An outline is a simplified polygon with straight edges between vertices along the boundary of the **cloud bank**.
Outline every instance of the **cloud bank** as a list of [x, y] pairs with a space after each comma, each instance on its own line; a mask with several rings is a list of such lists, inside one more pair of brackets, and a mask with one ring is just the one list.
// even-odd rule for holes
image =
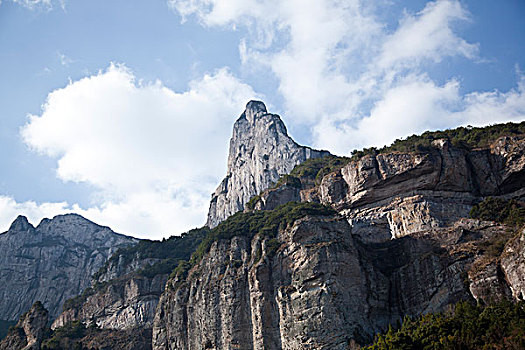
[[189, 228], [204, 223], [210, 195], [224, 174], [231, 126], [247, 101], [257, 96], [251, 88], [237, 79], [225, 68], [190, 83], [188, 92], [177, 93], [157, 82], [149, 83], [139, 82], [126, 66], [112, 64], [107, 70], [74, 82], [49, 94], [41, 115], [30, 115], [28, 123], [20, 130], [24, 142], [35, 151], [57, 159], [56, 175], [62, 180], [88, 183], [96, 189], [92, 199], [94, 206], [83, 209], [76, 205], [46, 203], [39, 205], [32, 202], [14, 204], [12, 198], [1, 197], [0, 206], [13, 207], [36, 218], [64, 211], [74, 211], [92, 220], [109, 225], [116, 231], [154, 238], [178, 234]]

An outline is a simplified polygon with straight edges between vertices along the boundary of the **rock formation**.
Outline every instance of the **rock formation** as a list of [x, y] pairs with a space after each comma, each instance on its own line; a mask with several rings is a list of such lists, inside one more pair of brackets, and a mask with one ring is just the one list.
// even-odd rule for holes
[[[96, 348], [107, 346], [164, 349], [352, 349], [370, 342], [375, 334], [402, 320], [404, 316], [444, 311], [457, 302], [467, 300], [484, 304], [503, 299], [522, 300], [525, 295], [525, 227], [468, 217], [472, 207], [490, 195], [504, 201], [525, 199], [525, 136], [516, 134], [493, 139], [482, 147], [465, 147], [444, 139], [436, 139], [425, 148], [417, 151], [374, 153], [352, 159], [335, 157], [328, 153], [299, 146], [289, 137], [280, 117], [267, 113], [263, 103], [251, 101], [235, 124], [228, 161], [228, 174], [212, 197], [207, 227], [183, 236], [169, 249], [171, 256], [142, 254], [152, 248], [121, 250], [94, 276], [92, 287], [71, 301], [52, 326], [58, 334], [73, 321], [92, 326], [80, 343]], [[16, 232], [30, 229], [21, 221], [13, 225]], [[155, 269], [165, 263], [171, 268], [178, 266], [169, 277], [165, 269]], [[183, 247], [187, 250], [184, 256], [176, 255]], [[149, 268], [150, 274], [139, 273]]]
[[31, 309], [22, 315], [19, 321], [9, 332], [5, 339], [0, 342], [0, 350], [38, 350], [44, 337], [49, 315], [47, 311], [38, 300], [31, 308]]
[[24, 216], [19, 216], [12, 224], [8, 231], [0, 235], [0, 319], [15, 320], [36, 301], [40, 300], [49, 311], [50, 318], [54, 319], [61, 312], [63, 303], [68, 299], [77, 295], [90, 285], [91, 277], [118, 248], [137, 243], [136, 239], [115, 233], [107, 227], [100, 226], [78, 215], [69, 214], [56, 216], [52, 219], [43, 219], [35, 229]]
[[295, 166], [310, 158], [317, 158], [329, 155], [328, 151], [319, 151], [299, 145], [288, 136], [286, 127], [278, 115], [267, 113], [264, 103], [257, 101], [251, 101], [247, 103], [246, 109], [234, 124], [232, 137], [230, 141], [227, 174], [212, 196], [209, 210], [207, 223], [208, 227], [214, 227], [231, 215], [244, 209], [246, 203], [254, 196], [265, 190], [278, 180], [281, 175], [289, 173]]
[[139, 328], [148, 329], [152, 328], [157, 304], [166, 282], [168, 275], [162, 274], [151, 278], [142, 276], [127, 276], [114, 280], [109, 283], [99, 286], [97, 290], [93, 290], [89, 295], [85, 295], [64, 310], [53, 323], [52, 330], [64, 326], [69, 322], [76, 321], [82, 321], [88, 326], [95, 325], [103, 329], [129, 330]]
[[169, 280], [159, 303], [153, 329], [153, 349], [343, 349], [370, 341], [375, 333], [401, 320], [404, 316], [441, 311], [462, 300], [476, 300], [482, 304], [508, 298], [521, 299], [524, 291], [523, 268], [525, 232], [492, 222], [467, 219], [473, 205], [489, 195], [523, 200], [525, 193], [525, 139], [521, 137], [502, 137], [485, 149], [468, 149], [456, 147], [445, 139], [433, 141], [432, 148], [423, 152], [368, 155], [347, 163], [316, 181], [306, 176], [280, 182], [277, 187], [262, 191], [254, 204], [256, 210], [273, 210], [290, 201], [311, 201], [323, 203], [338, 211], [332, 216], [308, 216], [280, 229], [275, 239], [261, 234], [218, 239], [188, 273]]

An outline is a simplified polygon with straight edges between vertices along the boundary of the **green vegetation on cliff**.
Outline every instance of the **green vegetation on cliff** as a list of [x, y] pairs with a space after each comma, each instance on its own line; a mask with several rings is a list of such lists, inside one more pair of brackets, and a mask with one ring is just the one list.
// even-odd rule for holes
[[481, 202], [473, 206], [469, 214], [471, 218], [489, 221], [493, 221], [511, 226], [520, 226], [525, 224], [525, 207], [516, 200], [505, 200], [498, 198], [488, 197]]
[[188, 231], [180, 236], [173, 236], [167, 239], [161, 241], [143, 240], [136, 245], [118, 250], [108, 261], [94, 276], [95, 281], [100, 276], [107, 271], [108, 266], [122, 260], [121, 263], [128, 264], [135, 258], [142, 259], [150, 259], [161, 260], [136, 272], [140, 275], [148, 277], [152, 277], [159, 274], [169, 274], [178, 264], [180, 260], [188, 260], [202, 240], [211, 230], [207, 227], [203, 227]]
[[502, 136], [513, 136], [525, 134], [525, 122], [517, 123], [510, 122], [505, 124], [500, 124], [484, 127], [462, 127], [440, 131], [427, 131], [420, 135], [414, 135], [410, 136], [405, 139], [397, 139], [390, 145], [378, 149], [373, 147], [360, 150], [354, 150], [352, 153], [352, 160], [356, 160], [366, 155], [371, 154], [398, 152], [425, 152], [432, 148], [432, 142], [439, 139], [448, 139], [454, 146], [468, 150], [478, 148], [483, 148], [488, 146]]
[[393, 349], [414, 350], [463, 349], [525, 349], [525, 302], [516, 304], [507, 301], [484, 307], [474, 305], [467, 302], [461, 302], [455, 305], [454, 312], [429, 314], [416, 318], [405, 317], [399, 330], [395, 331], [391, 328], [386, 333], [377, 335], [373, 345], [363, 348], [369, 350], [389, 350]]
[[[396, 152], [408, 153], [415, 152], [427, 152], [433, 148], [432, 142], [441, 139], [448, 139], [454, 146], [468, 150], [487, 147], [499, 138], [503, 136], [510, 136], [525, 135], [525, 122], [517, 123], [510, 122], [505, 124], [500, 124], [484, 127], [462, 127], [440, 131], [427, 131], [420, 135], [414, 135], [410, 136], [405, 139], [397, 139], [390, 145], [379, 148], [372, 147], [352, 151], [351, 157], [329, 156], [313, 159], [309, 159], [295, 167], [289, 175], [283, 175], [273, 187], [276, 188], [286, 184], [289, 186], [300, 186], [303, 181], [315, 181], [315, 184], [319, 184], [324, 176], [341, 168], [351, 161], [356, 161], [367, 155], [371, 155], [384, 154]], [[258, 199], [257, 195], [247, 204], [247, 208], [252, 210]]]
[[314, 180], [319, 184], [323, 177], [328, 174], [341, 168], [348, 163], [351, 159], [347, 157], [342, 157], [330, 155], [321, 158], [309, 159], [297, 166], [291, 171], [290, 175], [298, 179], [307, 178]]

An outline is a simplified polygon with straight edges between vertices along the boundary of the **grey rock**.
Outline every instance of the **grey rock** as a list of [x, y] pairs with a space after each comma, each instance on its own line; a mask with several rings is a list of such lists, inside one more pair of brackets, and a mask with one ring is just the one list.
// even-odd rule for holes
[[50, 318], [54, 319], [60, 313], [63, 303], [68, 299], [77, 295], [90, 285], [91, 277], [118, 248], [136, 243], [136, 239], [115, 233], [107, 227], [100, 226], [78, 215], [69, 214], [56, 216], [52, 219], [45, 219], [35, 228], [23, 217], [18, 217], [7, 232], [0, 234], [0, 319], [15, 320], [36, 301], [40, 300], [49, 311]]
[[307, 159], [322, 157], [330, 154], [326, 151], [319, 151], [306, 147], [298, 145], [287, 133], [286, 127], [278, 115], [268, 113], [264, 104], [258, 101], [251, 101], [247, 103], [246, 109], [234, 124], [232, 137], [230, 141], [227, 174], [212, 196], [207, 221], [208, 227], [214, 227], [231, 215], [244, 209], [247, 202], [254, 196], [267, 189], [278, 180], [280, 176], [289, 173], [294, 167]]
[[501, 258], [501, 266], [507, 280], [513, 297], [517, 300], [525, 300], [525, 228], [520, 232], [518, 232], [516, 236], [507, 244]]
[[99, 288], [95, 293], [86, 297], [80, 305], [65, 309], [53, 323], [51, 328], [55, 329], [73, 321], [80, 321], [89, 326], [93, 324], [102, 329], [128, 330], [139, 328], [151, 330], [157, 304], [167, 279], [168, 275], [158, 275], [151, 278], [142, 276], [131, 276], [123, 277], [117, 280], [113, 280]]
[[[235, 237], [213, 243], [211, 249], [191, 271], [186, 279], [179, 277], [169, 280], [158, 306], [153, 328], [153, 349], [345, 349], [367, 343], [376, 333], [401, 320], [404, 316], [443, 311], [462, 299], [485, 303], [508, 298], [521, 299], [525, 292], [525, 232], [508, 241], [502, 255], [489, 248], [502, 239], [508, 239], [509, 228], [492, 222], [466, 219], [473, 204], [490, 195], [506, 198], [523, 198], [525, 181], [524, 138], [501, 138], [489, 148], [470, 151], [456, 148], [445, 140], [435, 141], [433, 150], [423, 153], [396, 153], [367, 156], [323, 177], [319, 185], [306, 180], [298, 186], [287, 184], [263, 190], [255, 204], [255, 210], [270, 210], [289, 201], [306, 201], [321, 202], [333, 208], [340, 214], [326, 218], [306, 217], [279, 232], [277, 250], [268, 249], [269, 239], [262, 237]], [[256, 120], [260, 110], [251, 114], [250, 120]], [[223, 195], [228, 192], [225, 185]]]

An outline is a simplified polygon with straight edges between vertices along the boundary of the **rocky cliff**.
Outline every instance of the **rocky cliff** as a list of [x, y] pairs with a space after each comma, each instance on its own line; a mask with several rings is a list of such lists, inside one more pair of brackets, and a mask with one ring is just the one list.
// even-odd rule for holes
[[[427, 149], [417, 152], [375, 153], [354, 159], [317, 161], [306, 161], [274, 187], [263, 191], [254, 201], [255, 211], [235, 215], [218, 225], [190, 263], [190, 269], [170, 279], [159, 303], [153, 329], [153, 349], [345, 349], [369, 342], [375, 333], [399, 321], [405, 316], [445, 310], [460, 300], [475, 300], [483, 304], [510, 297], [517, 300], [523, 297], [524, 230], [492, 221], [468, 219], [471, 208], [488, 196], [523, 201], [525, 192], [525, 139], [519, 135], [499, 138], [486, 147], [477, 148], [456, 146], [448, 139], [434, 139]], [[300, 209], [304, 202], [319, 202], [335, 211], [329, 215], [322, 211], [281, 223], [274, 234], [266, 225], [273, 217]], [[317, 167], [314, 171], [307, 168], [313, 164]], [[523, 208], [516, 212], [523, 217]]]
[[59, 336], [75, 325], [89, 326], [77, 343], [92, 347], [175, 349], [351, 349], [370, 342], [376, 332], [383, 331], [406, 317], [447, 310], [459, 300], [488, 304], [501, 299], [522, 300], [525, 292], [525, 205], [525, 124], [461, 131], [463, 139], [426, 134], [416, 139], [418, 146], [407, 149], [369, 150], [351, 158], [337, 157], [297, 146], [286, 134], [286, 130], [278, 117], [267, 113], [263, 104], [252, 101], [236, 123], [231, 143], [227, 177], [212, 198], [208, 226], [162, 242], [143, 241], [114, 255], [94, 277], [92, 286], [82, 295], [70, 301], [53, 326], [56, 339], [61, 344], [73, 344]]
[[247, 104], [246, 109], [234, 124], [232, 137], [230, 141], [227, 174], [212, 196], [208, 216], [207, 225], [212, 228], [231, 215], [244, 209], [246, 203], [254, 196], [265, 190], [275, 183], [281, 175], [289, 173], [295, 166], [311, 158], [317, 158], [329, 155], [329, 152], [314, 150], [308, 147], [298, 145], [292, 138], [288, 136], [286, 127], [278, 115], [268, 113], [263, 102], [251, 101]]
[[8, 231], [0, 235], [0, 319], [15, 320], [36, 301], [40, 300], [49, 311], [50, 318], [55, 318], [61, 312], [63, 303], [68, 299], [79, 294], [90, 285], [91, 277], [119, 247], [123, 247], [137, 243], [136, 239], [115, 233], [106, 227], [98, 225], [78, 215], [68, 214], [56, 216], [52, 219], [43, 219], [37, 227], [33, 227], [24, 216], [19, 216], [12, 224]]
[[64, 327], [73, 322], [81, 322], [87, 326], [95, 326], [105, 330], [132, 331], [138, 329], [146, 330], [150, 340], [156, 307], [169, 275], [181, 260], [188, 260], [199, 244], [209, 231], [207, 227], [199, 229], [194, 229], [179, 236], [173, 236], [161, 242], [157, 241], [141, 240], [138, 244], [121, 249], [114, 254], [93, 276], [92, 284], [80, 295], [65, 302], [63, 311], [52, 324], [52, 329], [58, 329]]

